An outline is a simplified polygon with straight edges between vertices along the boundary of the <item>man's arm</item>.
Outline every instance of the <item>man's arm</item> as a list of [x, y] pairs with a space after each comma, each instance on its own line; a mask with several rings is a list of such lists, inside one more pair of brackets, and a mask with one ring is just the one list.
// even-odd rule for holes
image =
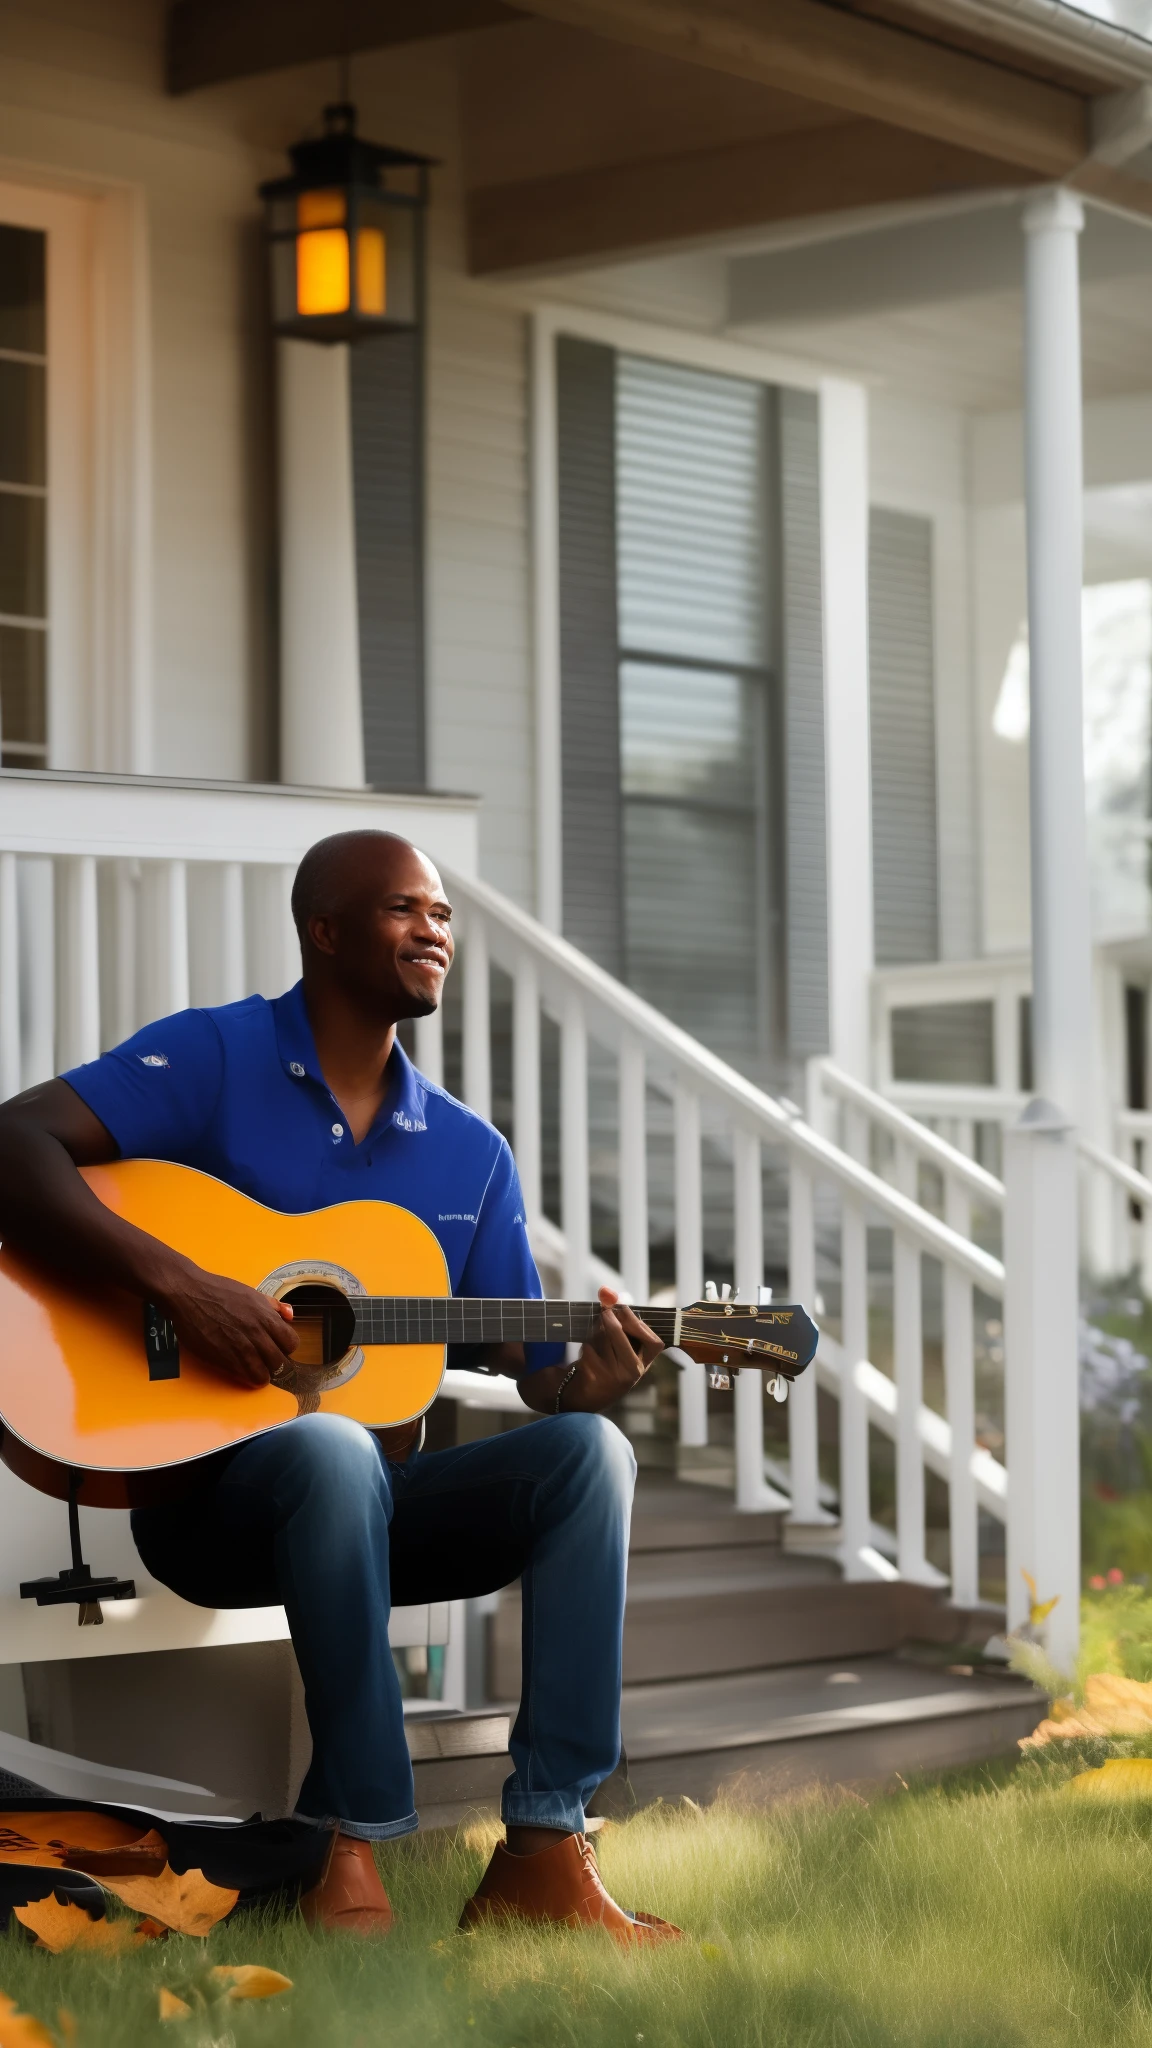
[[52, 1080], [0, 1106], [0, 1236], [30, 1256], [77, 1282], [93, 1280], [118, 1286], [142, 1300], [155, 1300], [172, 1319], [180, 1342], [227, 1377], [252, 1387], [264, 1386], [298, 1341], [291, 1327], [291, 1311], [241, 1283], [208, 1272], [103, 1206], [75, 1169], [116, 1160], [120, 1151], [106, 1127], [66, 1081]]

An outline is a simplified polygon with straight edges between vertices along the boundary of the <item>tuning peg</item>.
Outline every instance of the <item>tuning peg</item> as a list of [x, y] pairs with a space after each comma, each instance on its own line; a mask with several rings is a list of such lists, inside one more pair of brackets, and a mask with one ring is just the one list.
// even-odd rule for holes
[[720, 1300], [727, 1303], [731, 1298], [732, 1289], [730, 1282], [724, 1282], [721, 1287], [720, 1294]]
[[709, 1280], [705, 1282], [704, 1296], [705, 1300], [712, 1302], [719, 1300], [716, 1284], [714, 1280]]
[[757, 1299], [758, 1305], [763, 1305], [771, 1302], [773, 1297], [773, 1289], [769, 1286], [760, 1285], [757, 1290]]
[[783, 1375], [777, 1374], [775, 1378], [767, 1383], [768, 1390], [777, 1403], [785, 1403], [788, 1397], [788, 1382]]

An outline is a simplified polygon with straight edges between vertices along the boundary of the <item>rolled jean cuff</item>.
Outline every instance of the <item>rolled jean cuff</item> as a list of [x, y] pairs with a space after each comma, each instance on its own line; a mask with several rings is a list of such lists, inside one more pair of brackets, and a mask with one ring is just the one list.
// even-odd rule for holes
[[342, 1834], [358, 1840], [379, 1841], [402, 1837], [418, 1830], [419, 1820], [415, 1811], [397, 1821], [357, 1822], [337, 1816], [318, 1817], [305, 1814], [297, 1810], [292, 1817], [297, 1820], [319, 1828], [333, 1828]]
[[501, 1802], [501, 1817], [506, 1826], [544, 1827], [582, 1834], [585, 1828], [585, 1814], [581, 1801], [572, 1795], [559, 1791], [528, 1793], [517, 1790], [510, 1792], [505, 1787]]

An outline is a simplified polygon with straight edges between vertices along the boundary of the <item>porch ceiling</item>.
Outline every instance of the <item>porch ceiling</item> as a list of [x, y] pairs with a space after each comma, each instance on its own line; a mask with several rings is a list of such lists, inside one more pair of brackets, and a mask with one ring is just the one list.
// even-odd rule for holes
[[776, 222], [1060, 177], [1152, 214], [1152, 182], [1090, 160], [1091, 102], [1108, 77], [1071, 54], [1065, 63], [939, 15], [944, 0], [523, 0], [346, 0], [175, 0], [169, 11], [169, 84], [174, 91], [337, 54], [443, 35], [458, 35], [470, 267], [477, 273], [548, 272], [729, 235]]

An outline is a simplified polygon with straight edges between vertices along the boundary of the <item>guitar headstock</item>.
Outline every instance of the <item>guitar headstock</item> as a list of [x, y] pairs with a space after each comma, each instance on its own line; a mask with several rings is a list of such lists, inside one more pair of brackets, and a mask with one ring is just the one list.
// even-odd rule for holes
[[811, 1363], [819, 1341], [819, 1330], [801, 1305], [769, 1302], [745, 1303], [735, 1299], [702, 1299], [681, 1311], [679, 1347], [713, 1368], [713, 1384], [727, 1384], [727, 1368], [758, 1367], [774, 1378], [791, 1382]]

